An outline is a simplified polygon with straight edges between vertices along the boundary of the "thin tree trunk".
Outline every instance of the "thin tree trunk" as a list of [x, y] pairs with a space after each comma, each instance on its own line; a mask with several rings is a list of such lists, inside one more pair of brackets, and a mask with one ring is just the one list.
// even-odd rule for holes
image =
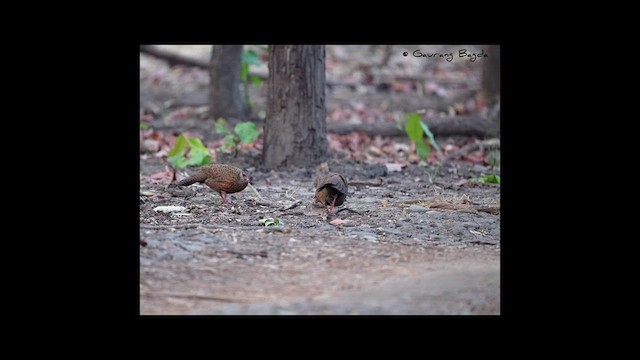
[[269, 45], [268, 107], [264, 130], [263, 164], [269, 169], [293, 166], [307, 166], [319, 163], [327, 157], [325, 90], [325, 46], [319, 45]]
[[210, 112], [211, 116], [215, 119], [222, 117], [227, 120], [234, 119], [238, 119], [242, 120], [247, 114], [247, 110], [240, 93], [240, 74], [243, 45], [215, 45], [211, 59], [209, 96]]
[[494, 102], [499, 98], [500, 92], [500, 45], [490, 45], [487, 50], [487, 58], [483, 59], [482, 86], [482, 91], [486, 101], [490, 104]]

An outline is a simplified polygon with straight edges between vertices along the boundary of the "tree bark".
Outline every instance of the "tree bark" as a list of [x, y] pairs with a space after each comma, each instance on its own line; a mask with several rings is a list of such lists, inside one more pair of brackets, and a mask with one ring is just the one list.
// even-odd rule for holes
[[482, 73], [482, 91], [486, 101], [490, 104], [494, 103], [499, 98], [500, 92], [500, 45], [490, 45], [487, 50], [487, 58], [484, 59]]
[[327, 157], [325, 90], [325, 45], [269, 45], [269, 68], [267, 114], [264, 130], [263, 164], [270, 169], [293, 166], [307, 166], [319, 163]]
[[240, 81], [241, 61], [243, 45], [216, 45], [212, 54], [211, 60], [209, 94], [210, 113], [214, 120], [222, 116], [225, 120], [242, 119], [248, 114], [248, 109], [244, 103], [240, 93]]

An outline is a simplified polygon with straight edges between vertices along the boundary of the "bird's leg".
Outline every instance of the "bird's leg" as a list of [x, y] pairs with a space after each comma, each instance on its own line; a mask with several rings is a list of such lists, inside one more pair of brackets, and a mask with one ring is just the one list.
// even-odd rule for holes
[[226, 196], [227, 195], [225, 191], [221, 191], [219, 192], [222, 199], [222, 204], [224, 205], [229, 203]]
[[337, 197], [337, 194], [334, 194], [334, 197], [331, 205], [329, 209], [327, 210], [328, 214], [331, 214], [334, 208]]

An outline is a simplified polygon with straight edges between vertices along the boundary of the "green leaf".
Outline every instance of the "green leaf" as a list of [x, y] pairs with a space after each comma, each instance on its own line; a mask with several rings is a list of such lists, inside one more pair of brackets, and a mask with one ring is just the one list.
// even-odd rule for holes
[[265, 226], [281, 225], [285, 225], [284, 224], [279, 218], [262, 218], [264, 219], [259, 219], [259, 222]]
[[140, 123], [140, 128], [143, 129], [148, 129], [149, 127], [149, 125], [148, 124]]
[[237, 143], [237, 136], [233, 134], [229, 134], [225, 136], [225, 143], [227, 147], [235, 147]]
[[186, 153], [188, 145], [188, 142], [184, 135], [180, 135], [177, 139], [175, 144], [173, 148], [169, 151], [168, 156], [168, 157], [172, 157], [178, 155], [178, 154], [182, 156]]
[[260, 87], [261, 83], [262, 83], [262, 79], [254, 75], [250, 75], [249, 77], [251, 82], [253, 83], [255, 87]]
[[418, 155], [421, 159], [426, 159], [430, 154], [431, 150], [428, 144], [426, 144], [421, 138], [416, 144], [416, 151]]
[[259, 137], [260, 133], [256, 128], [255, 123], [248, 121], [250, 122], [246, 122], [238, 123], [235, 127], [235, 131], [241, 141], [246, 144], [251, 144]]
[[177, 156], [169, 157], [168, 159], [171, 164], [174, 168], [181, 169], [187, 166], [187, 159], [182, 155], [175, 155]]
[[253, 50], [249, 50], [242, 53], [242, 62], [243, 64], [252, 65], [260, 65], [260, 62], [258, 54]]
[[405, 125], [405, 130], [412, 141], [416, 143], [422, 139], [424, 132], [420, 124], [420, 118], [418, 114], [412, 113], [409, 117], [407, 122]]
[[440, 147], [439, 147], [434, 138], [434, 136], [428, 127], [427, 124], [422, 121], [420, 121], [421, 126], [424, 131], [427, 135], [429, 139], [434, 146], [437, 151], [440, 151]]
[[491, 183], [500, 184], [500, 176], [498, 175], [485, 175], [481, 180], [481, 182]]
[[186, 164], [189, 166], [196, 165], [200, 166], [208, 164], [211, 160], [210, 156], [208, 151], [195, 151], [191, 150], [191, 157], [187, 160]]
[[486, 183], [491, 183], [500, 184], [500, 176], [498, 175], [488, 175], [478, 178], [472, 178], [467, 181], [471, 182]]
[[241, 68], [240, 79], [241, 77], [241, 82], [246, 82], [247, 80], [249, 66], [247, 63], [243, 63]]
[[218, 118], [215, 123], [215, 129], [216, 133], [221, 134], [225, 134], [228, 132], [226, 128], [226, 122], [224, 118]]
[[197, 149], [207, 151], [207, 149], [206, 147], [199, 138], [195, 137], [190, 137], [188, 140], [193, 152], [193, 149]]

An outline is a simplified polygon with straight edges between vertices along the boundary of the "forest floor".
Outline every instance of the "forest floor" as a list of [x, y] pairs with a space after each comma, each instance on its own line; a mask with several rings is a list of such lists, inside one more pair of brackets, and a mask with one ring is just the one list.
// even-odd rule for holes
[[[140, 149], [140, 239], [145, 245], [140, 247], [140, 315], [183, 315], [188, 314], [221, 315], [342, 315], [500, 315], [500, 185], [468, 181], [489, 174], [499, 174], [499, 169], [481, 161], [471, 161], [467, 158], [431, 161], [421, 166], [407, 158], [410, 146], [400, 140], [360, 140], [361, 151], [335, 151], [342, 141], [348, 143], [349, 137], [330, 138], [331, 159], [317, 168], [266, 171], [260, 164], [259, 149], [245, 148], [236, 156], [218, 152], [214, 162], [238, 166], [250, 174], [252, 187], [228, 196], [234, 205], [222, 205], [218, 194], [201, 184], [175, 189], [166, 187], [174, 174], [166, 165], [166, 152], [156, 143], [146, 144], [154, 149]], [[175, 139], [175, 134], [186, 131], [197, 134], [212, 148], [222, 140], [213, 133], [213, 120], [199, 118], [181, 108], [173, 110], [186, 116], [163, 116], [150, 122], [157, 143], [160, 136]], [[314, 205], [314, 178], [325, 171], [340, 172], [350, 183], [347, 201], [329, 217], [325, 209]], [[441, 147], [460, 149], [469, 139], [437, 139]], [[405, 159], [375, 159], [387, 146], [404, 155]], [[141, 78], [141, 103], [154, 97], [146, 92], [148, 83]], [[265, 218], [279, 219], [284, 225], [266, 227], [259, 221]], [[194, 71], [191, 76], [206, 82], [202, 72]], [[151, 130], [146, 130], [144, 139], [141, 130], [141, 143], [150, 139]], [[195, 170], [178, 171], [181, 178]], [[195, 86], [194, 93], [202, 93], [202, 87]], [[168, 206], [175, 207], [172, 212], [162, 212]], [[339, 110], [330, 106], [327, 113]]]

